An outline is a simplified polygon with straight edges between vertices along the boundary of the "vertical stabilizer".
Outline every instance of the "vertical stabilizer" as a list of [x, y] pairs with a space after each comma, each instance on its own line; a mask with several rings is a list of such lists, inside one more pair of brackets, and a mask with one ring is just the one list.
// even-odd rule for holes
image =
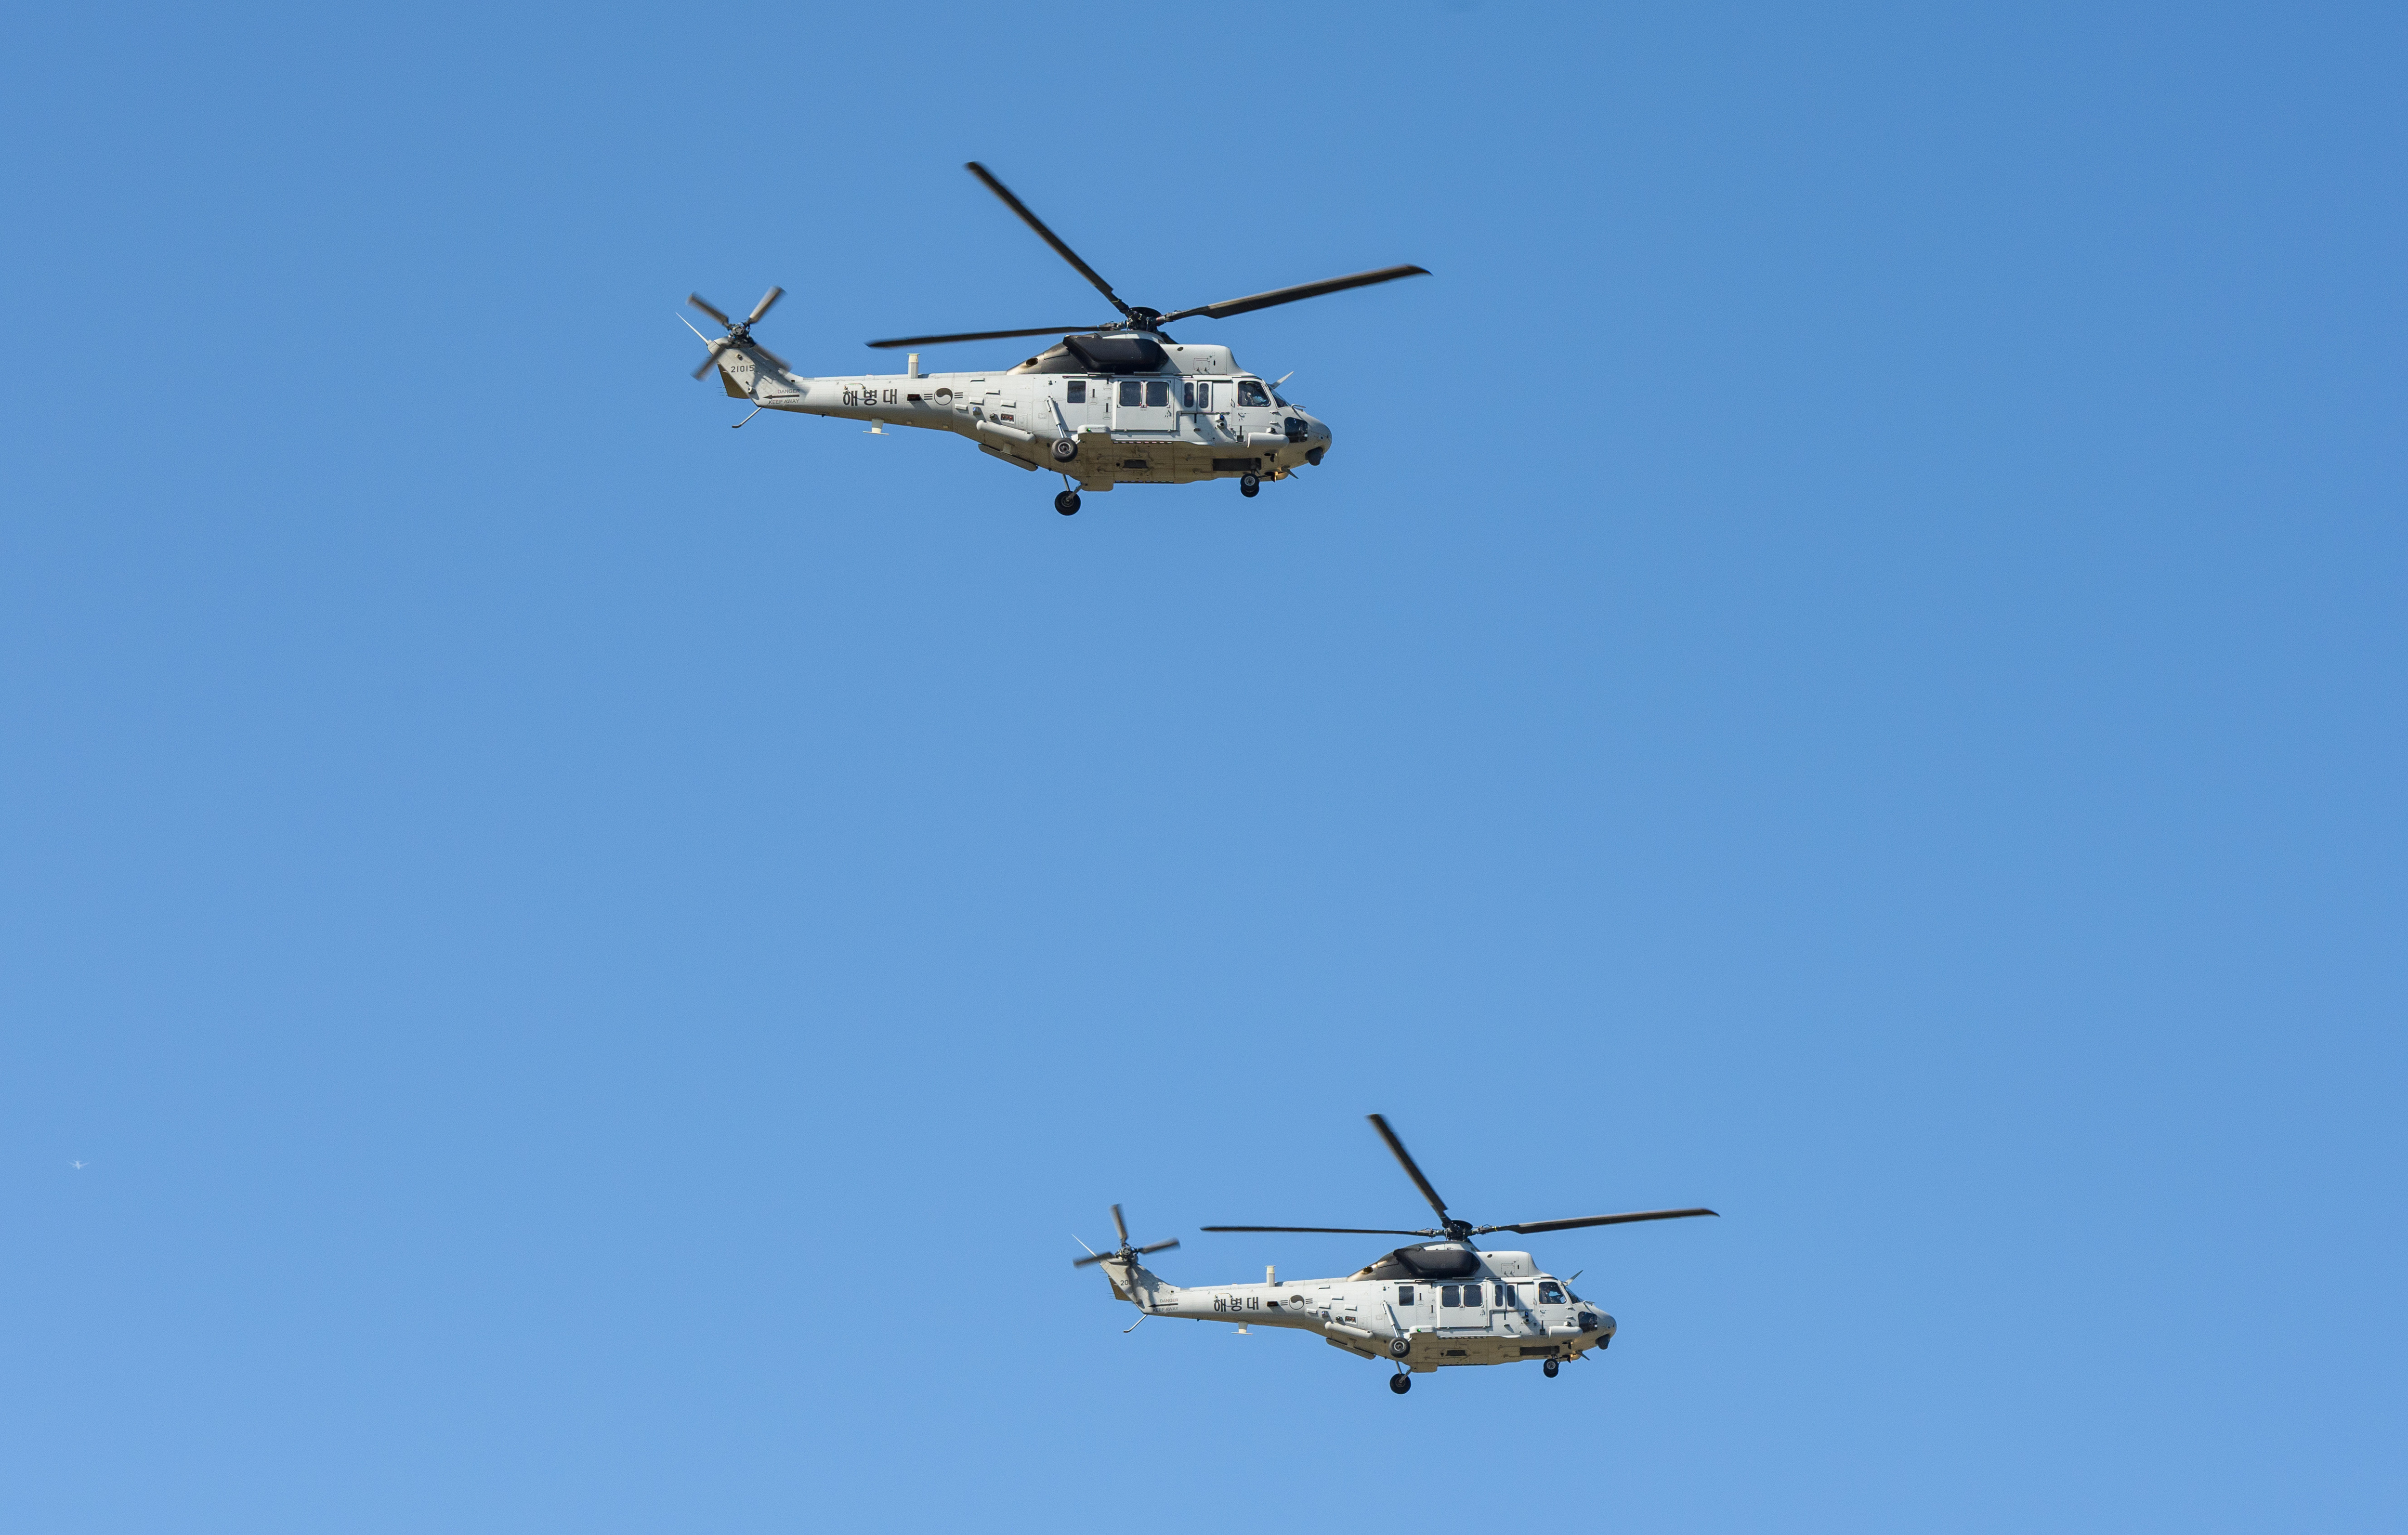
[[1116, 1256], [1107, 1256], [1102, 1266], [1111, 1284], [1115, 1298], [1125, 1300], [1149, 1313], [1168, 1307], [1173, 1303], [1180, 1292], [1180, 1287], [1169, 1284], [1134, 1259], [1124, 1260]]

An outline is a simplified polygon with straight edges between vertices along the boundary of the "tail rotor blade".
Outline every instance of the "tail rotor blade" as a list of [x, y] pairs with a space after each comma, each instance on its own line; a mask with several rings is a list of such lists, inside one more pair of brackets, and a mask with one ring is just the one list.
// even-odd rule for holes
[[701, 379], [717, 364], [722, 353], [729, 348], [730, 343], [724, 338], [710, 341], [706, 357], [694, 372], [693, 377], [697, 380]]
[[703, 298], [699, 294], [690, 294], [688, 303], [724, 325], [733, 325], [732, 322], [727, 315]]
[[746, 323], [750, 324], [761, 320], [783, 293], [782, 287], [773, 285], [754, 308], [747, 319]]
[[1108, 1254], [1098, 1254], [1080, 1257], [1072, 1260], [1074, 1268], [1084, 1267], [1103, 1262], [1113, 1255]]
[[1177, 1239], [1173, 1239], [1136, 1249], [1138, 1255], [1178, 1248], [1181, 1244]]
[[1123, 1214], [1121, 1206], [1116, 1203], [1111, 1206], [1111, 1212], [1122, 1245], [1125, 1247], [1129, 1241], [1129, 1237]]

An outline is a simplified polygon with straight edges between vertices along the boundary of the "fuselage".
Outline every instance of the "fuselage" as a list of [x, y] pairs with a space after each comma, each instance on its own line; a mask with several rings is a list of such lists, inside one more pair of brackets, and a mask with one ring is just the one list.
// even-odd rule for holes
[[1606, 1347], [1616, 1329], [1613, 1318], [1581, 1299], [1562, 1282], [1540, 1270], [1527, 1252], [1481, 1252], [1458, 1243], [1435, 1243], [1398, 1250], [1351, 1277], [1194, 1287], [1170, 1285], [1137, 1261], [1108, 1257], [1103, 1265], [1118, 1295], [1149, 1315], [1289, 1328], [1317, 1333], [1333, 1345], [1368, 1358], [1399, 1360], [1411, 1370], [1577, 1357], [1586, 1349]]
[[1152, 333], [1125, 332], [1098, 337], [1074, 337], [1012, 367], [977, 372], [925, 373], [914, 366], [904, 374], [813, 378], [782, 369], [748, 347], [730, 348], [720, 359], [728, 392], [766, 409], [866, 422], [874, 427], [912, 427], [949, 432], [969, 438], [991, 456], [1026, 469], [1053, 469], [1075, 480], [1082, 491], [1109, 491], [1115, 483], [1178, 483], [1250, 475], [1276, 481], [1301, 465], [1319, 463], [1333, 442], [1329, 428], [1312, 414], [1281, 398], [1275, 386], [1240, 368], [1226, 346], [1181, 344]]

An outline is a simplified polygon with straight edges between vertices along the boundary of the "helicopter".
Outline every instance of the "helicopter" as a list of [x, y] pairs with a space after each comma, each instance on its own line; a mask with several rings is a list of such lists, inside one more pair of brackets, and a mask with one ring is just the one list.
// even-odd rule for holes
[[1235, 478], [1244, 497], [1322, 461], [1334, 442], [1329, 425], [1280, 394], [1287, 376], [1269, 382], [1240, 367], [1226, 346], [1177, 342], [1164, 327], [1192, 318], [1222, 319], [1312, 297], [1419, 275], [1426, 269], [1403, 264], [1168, 312], [1125, 303], [1114, 289], [982, 165], [972, 161], [965, 167], [1119, 310], [1119, 319], [1095, 326], [1055, 326], [887, 338], [866, 343], [873, 349], [900, 349], [1059, 334], [1060, 341], [1010, 368], [924, 374], [913, 350], [903, 374], [814, 378], [800, 375], [751, 334], [784, 292], [774, 285], [741, 321], [694, 294], [687, 302], [721, 324], [725, 334], [713, 337], [686, 323], [709, 349], [694, 378], [718, 369], [725, 394], [754, 406], [737, 428], [767, 409], [865, 421], [871, 436], [894, 426], [946, 431], [968, 438], [988, 455], [1025, 471], [1055, 470], [1065, 484], [1053, 504], [1066, 517], [1079, 511], [1082, 492], [1108, 493], [1117, 484], [1170, 484]]
[[1618, 1328], [1615, 1319], [1571, 1291], [1570, 1283], [1540, 1269], [1528, 1252], [1481, 1250], [1470, 1240], [1496, 1231], [1525, 1234], [1717, 1214], [1701, 1207], [1476, 1227], [1453, 1215], [1383, 1114], [1371, 1113], [1368, 1120], [1440, 1220], [1438, 1227], [1412, 1229], [1207, 1225], [1207, 1232], [1402, 1235], [1432, 1239], [1398, 1248], [1346, 1277], [1280, 1283], [1273, 1265], [1262, 1284], [1184, 1287], [1168, 1284], [1139, 1261], [1147, 1255], [1178, 1247], [1177, 1239], [1134, 1247], [1119, 1204], [1111, 1207], [1120, 1247], [1072, 1260], [1074, 1267], [1102, 1266], [1116, 1298], [1132, 1302], [1145, 1317], [1161, 1316], [1312, 1331], [1348, 1354], [1395, 1366], [1388, 1386], [1399, 1396], [1411, 1390], [1412, 1375], [1447, 1368], [1539, 1361], [1546, 1377], [1555, 1378], [1563, 1363], [1608, 1348]]

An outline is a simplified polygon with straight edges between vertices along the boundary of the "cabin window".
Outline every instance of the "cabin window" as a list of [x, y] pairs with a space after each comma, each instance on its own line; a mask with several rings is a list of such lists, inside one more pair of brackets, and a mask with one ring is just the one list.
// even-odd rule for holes
[[1200, 410], [1211, 410], [1211, 384], [1208, 381], [1199, 381], [1195, 384], [1195, 408]]
[[1458, 1307], [1460, 1303], [1460, 1286], [1449, 1284], [1441, 1287], [1440, 1303], [1442, 1307], [1451, 1308]]
[[1144, 385], [1146, 406], [1159, 408], [1168, 407], [1169, 403], [1169, 384], [1164, 380], [1149, 380]]
[[1125, 407], [1133, 407], [1141, 404], [1143, 384], [1137, 380], [1125, 380], [1120, 384], [1119, 404]]
[[1254, 380], [1240, 380], [1237, 386], [1238, 404], [1241, 407], [1267, 407], [1271, 403], [1269, 395], [1261, 382]]
[[1414, 1304], [1415, 1288], [1411, 1285], [1399, 1285], [1398, 1291], [1398, 1305], [1409, 1307]]
[[1083, 404], [1086, 399], [1086, 385], [1084, 380], [1072, 380], [1068, 385], [1068, 402], [1073, 404]]
[[1552, 1281], [1542, 1281], [1539, 1286], [1539, 1300], [1541, 1304], [1563, 1304], [1565, 1297], [1562, 1290], [1556, 1283]]
[[1511, 1284], [1498, 1284], [1498, 1305], [1509, 1307], [1518, 1307], [1520, 1303], [1517, 1291], [1518, 1287]]

